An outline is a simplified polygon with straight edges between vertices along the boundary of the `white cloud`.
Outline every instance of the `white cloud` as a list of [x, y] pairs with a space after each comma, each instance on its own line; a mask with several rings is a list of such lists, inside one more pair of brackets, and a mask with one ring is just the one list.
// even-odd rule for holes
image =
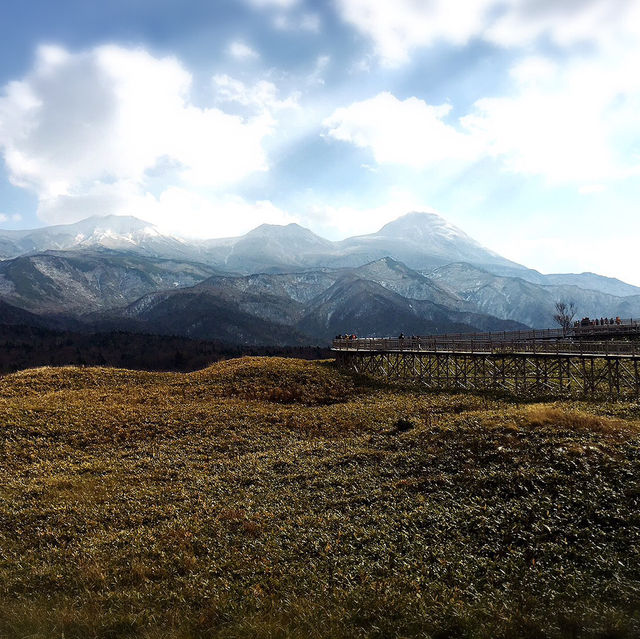
[[[34, 190], [40, 199], [39, 215], [46, 221], [76, 219], [103, 210], [132, 212], [130, 204], [145, 198], [145, 186], [151, 172], [167, 186], [214, 189], [227, 189], [253, 172], [267, 170], [268, 164], [263, 142], [274, 130], [275, 121], [270, 112], [275, 105], [273, 87], [263, 87], [263, 107], [257, 114], [245, 118], [219, 109], [196, 106], [190, 99], [192, 76], [174, 57], [156, 58], [143, 50], [107, 45], [81, 53], [71, 53], [59, 47], [41, 47], [34, 69], [22, 79], [8, 84], [0, 101], [0, 144], [11, 183]], [[90, 203], [92, 208], [78, 209], [77, 202]]]
[[578, 59], [561, 65], [541, 57], [530, 57], [514, 65], [511, 71], [514, 86], [508, 95], [478, 99], [466, 115], [450, 123], [450, 105], [433, 106], [415, 97], [400, 101], [388, 92], [337, 110], [323, 122], [330, 137], [370, 149], [378, 164], [391, 163], [422, 169], [433, 167], [444, 161], [455, 160], [462, 165], [483, 158], [493, 158], [506, 170], [523, 175], [542, 176], [548, 183], [572, 183], [584, 193], [598, 185], [640, 174], [640, 121], [637, 116], [640, 106], [640, 75], [629, 72], [640, 67], [640, 50], [612, 49], [610, 55], [593, 60]]
[[40, 216], [49, 223], [61, 223], [84, 218], [89, 214], [101, 216], [110, 215], [133, 215], [156, 225], [165, 232], [185, 237], [223, 237], [242, 234], [263, 223], [286, 224], [295, 220], [292, 216], [269, 201], [251, 202], [235, 194], [214, 192], [178, 186], [169, 186], [156, 197], [137, 184], [123, 181], [111, 184], [98, 184], [79, 193], [72, 193], [48, 198], [40, 202]]
[[[621, 37], [635, 38], [640, 34], [640, 5], [634, 0], [563, 0], [559, 2], [540, 2], [540, 0], [509, 0], [501, 11], [499, 10], [488, 16], [486, 28], [481, 37], [502, 46], [520, 46], [545, 36], [559, 46], [568, 47], [577, 44], [586, 43], [613, 44]], [[499, 7], [499, 3], [494, 0], [492, 9]]]
[[502, 46], [524, 46], [544, 37], [565, 48], [574, 44], [615, 42], [622, 38], [636, 39], [640, 33], [640, 4], [634, 0], [565, 0], [559, 1], [519, 0], [399, 0], [384, 3], [378, 0], [335, 0], [339, 15], [364, 35], [371, 39], [378, 55], [388, 67], [408, 62], [412, 50], [442, 41], [462, 46], [475, 37]]
[[8, 214], [0, 213], [0, 222], [6, 222], [10, 221], [14, 222], [18, 222], [22, 220], [22, 216], [21, 215], [16, 213], [12, 214]]
[[514, 66], [512, 73], [516, 85], [509, 96], [484, 98], [477, 101], [471, 113], [461, 119], [461, 123], [476, 139], [489, 155], [499, 158], [508, 169], [521, 174], [544, 176], [549, 182], [601, 183], [640, 173], [640, 162], [631, 155], [640, 143], [640, 125], [637, 114], [640, 103], [640, 77], [628, 71], [640, 65], [640, 51], [620, 51], [610, 57], [593, 60], [576, 60], [560, 66], [542, 58], [530, 58]]
[[493, 0], [473, 0], [454, 10], [452, 0], [433, 0], [422, 2], [414, 0], [395, 0], [391, 2], [382, 2], [378, 0], [336, 0], [337, 8], [341, 17], [373, 41], [376, 51], [386, 65], [393, 66], [407, 62], [411, 50], [417, 47], [430, 45], [441, 40], [452, 42], [456, 44], [464, 44], [482, 29], [484, 22], [484, 15]]
[[288, 31], [304, 31], [316, 33], [320, 31], [322, 23], [319, 15], [314, 13], [307, 13], [297, 16], [282, 13], [276, 16], [273, 21], [274, 26], [279, 30]]
[[331, 61], [330, 55], [321, 55], [316, 58], [315, 66], [312, 72], [307, 75], [307, 84], [311, 86], [316, 85], [324, 85], [325, 83], [324, 74]]
[[260, 57], [259, 53], [242, 41], [237, 40], [232, 42], [229, 46], [228, 50], [230, 55], [237, 59], [243, 60], [250, 59], [259, 59]]
[[174, 187], [170, 187], [157, 200], [148, 202], [147, 219], [153, 220], [158, 226], [166, 231], [189, 237], [229, 237], [243, 234], [263, 223], [274, 224], [288, 224], [298, 219], [266, 200], [250, 202], [240, 196], [229, 194], [214, 196], [203, 196], [190, 190]]
[[[442, 147], [441, 157], [459, 156], [496, 158], [499, 165], [515, 173], [540, 176], [553, 183], [574, 183], [584, 193], [589, 186], [640, 174], [640, 123], [637, 117], [640, 106], [640, 75], [634, 71], [640, 67], [640, 2], [633, 0], [566, 0], [561, 2], [534, 0], [477, 0], [471, 3], [460, 0], [398, 0], [390, 4], [373, 0], [335, 0], [339, 15], [373, 42], [375, 53], [387, 67], [407, 63], [414, 49], [444, 42], [461, 46], [476, 38], [500, 46], [534, 50], [541, 41], [550, 42], [566, 51], [554, 60], [533, 55], [516, 63], [511, 72], [511, 88], [502, 95], [482, 97], [458, 122], [447, 122], [440, 109], [423, 103], [410, 120], [419, 138], [444, 141], [449, 137], [450, 154]], [[438, 160], [437, 154], [422, 153], [425, 144], [410, 145], [410, 135], [400, 121], [409, 110], [387, 102], [389, 108], [381, 112], [377, 123], [364, 114], [364, 125], [349, 117], [342, 128], [334, 122], [329, 134], [372, 150], [378, 161], [418, 166]], [[353, 70], [368, 70], [368, 57], [363, 65]]]
[[285, 98], [280, 98], [278, 89], [274, 83], [262, 80], [252, 85], [247, 84], [226, 74], [219, 74], [213, 77], [213, 81], [218, 101], [223, 102], [234, 102], [246, 107], [253, 107], [263, 112], [275, 112], [285, 109], [299, 109], [300, 92], [294, 92]]
[[354, 103], [347, 107], [339, 108], [322, 123], [328, 130], [327, 135], [335, 139], [352, 143], [361, 148], [370, 148], [377, 163], [395, 163], [420, 169], [433, 166], [445, 160], [456, 160], [471, 161], [477, 157], [478, 151], [473, 138], [459, 131], [445, 121], [452, 107], [447, 104], [433, 106], [415, 97], [400, 101], [390, 93], [384, 92], [370, 99]]

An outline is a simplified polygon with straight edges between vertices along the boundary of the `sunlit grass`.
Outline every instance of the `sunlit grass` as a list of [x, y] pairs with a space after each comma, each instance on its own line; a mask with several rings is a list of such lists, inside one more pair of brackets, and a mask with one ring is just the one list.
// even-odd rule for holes
[[640, 456], [637, 406], [564, 403], [519, 405], [509, 400], [461, 394], [421, 394], [407, 389], [378, 387], [338, 371], [328, 362], [246, 358], [221, 363], [193, 374], [146, 373], [100, 368], [40, 368], [0, 378], [1, 451], [0, 468], [0, 637], [393, 637], [634, 637], [640, 632]]

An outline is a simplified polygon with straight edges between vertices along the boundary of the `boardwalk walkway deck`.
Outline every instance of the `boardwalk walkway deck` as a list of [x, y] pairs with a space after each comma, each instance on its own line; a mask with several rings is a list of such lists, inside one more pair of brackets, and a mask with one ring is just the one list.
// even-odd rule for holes
[[640, 324], [628, 321], [620, 326], [617, 340], [586, 340], [576, 334], [566, 335], [561, 330], [435, 335], [400, 339], [387, 338], [335, 339], [332, 347], [339, 365], [357, 372], [394, 380], [418, 383], [431, 389], [498, 390], [529, 396], [573, 396], [618, 399], [640, 399], [640, 342], [631, 339], [640, 333]]

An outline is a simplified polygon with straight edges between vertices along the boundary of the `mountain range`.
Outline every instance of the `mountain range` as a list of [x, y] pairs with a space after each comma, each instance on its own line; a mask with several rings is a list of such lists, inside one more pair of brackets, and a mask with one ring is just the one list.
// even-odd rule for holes
[[144, 256], [200, 262], [221, 269], [245, 274], [325, 267], [352, 267], [390, 256], [416, 269], [433, 267], [457, 261], [468, 261], [481, 267], [489, 265], [499, 268], [520, 270], [524, 268], [487, 249], [435, 213], [410, 213], [382, 227], [377, 233], [353, 237], [337, 242], [329, 241], [294, 223], [284, 226], [264, 224], [239, 237], [189, 241], [162, 234], [156, 227], [134, 217], [122, 216], [93, 217], [73, 224], [53, 226], [29, 231], [0, 231], [0, 260], [50, 250], [84, 250], [95, 247], [135, 253]]
[[435, 213], [412, 212], [384, 225], [378, 232], [331, 242], [296, 224], [262, 225], [240, 237], [208, 240], [186, 240], [161, 233], [156, 227], [134, 217], [113, 216], [89, 218], [77, 223], [24, 231], [0, 231], [0, 322], [74, 327], [79, 330], [121, 330], [178, 335], [246, 344], [295, 344], [326, 343], [333, 335], [346, 332], [367, 335], [420, 334], [449, 331], [500, 330], [552, 326], [553, 304], [558, 300], [575, 301], [578, 316], [640, 316], [640, 288], [592, 273], [544, 275], [493, 253]]

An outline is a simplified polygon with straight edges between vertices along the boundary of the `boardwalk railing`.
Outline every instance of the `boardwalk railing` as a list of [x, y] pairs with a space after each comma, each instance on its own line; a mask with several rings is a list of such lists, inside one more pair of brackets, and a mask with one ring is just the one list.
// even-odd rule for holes
[[471, 353], [483, 354], [518, 353], [545, 354], [608, 355], [624, 355], [640, 357], [640, 342], [632, 341], [584, 341], [580, 340], [534, 341], [481, 339], [433, 340], [424, 336], [423, 338], [407, 338], [403, 339], [383, 338], [343, 339], [333, 341], [332, 350], [369, 352], [374, 351]]
[[[597, 325], [573, 326], [566, 330], [561, 328], [555, 329], [537, 329], [513, 331], [454, 333], [435, 334], [413, 338], [405, 338], [405, 343], [414, 340], [418, 340], [423, 343], [442, 342], [474, 341], [491, 342], [549, 341], [564, 340], [574, 338], [592, 337], [597, 340], [611, 337], [640, 336], [640, 320], [637, 318], [621, 319], [620, 323]], [[333, 340], [335, 345], [344, 340]], [[374, 338], [378, 339], [393, 340], [393, 338]]]

